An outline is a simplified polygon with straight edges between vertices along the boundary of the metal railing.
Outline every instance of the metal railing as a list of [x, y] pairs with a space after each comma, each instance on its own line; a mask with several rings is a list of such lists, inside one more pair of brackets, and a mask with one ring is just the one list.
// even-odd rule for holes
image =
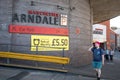
[[[14, 50], [12, 50], [13, 45], [15, 47], [15, 46], [19, 46], [19, 47], [28, 47], [29, 48], [29, 50], [27, 51], [25, 50], [25, 51], [21, 51], [27, 53], [29, 51], [36, 54], [36, 55], [40, 55], [41, 56], [40, 54], [37, 53], [41, 52], [38, 50], [39, 47], [42, 47], [42, 48], [52, 48], [53, 49], [53, 47], [39, 46], [37, 44], [36, 46], [29, 46], [29, 45], [16, 45], [16, 44], [0, 44], [0, 46], [4, 46], [7, 47], [7, 50], [3, 50], [3, 51], [6, 51], [6, 52], [14, 52]], [[65, 48], [58, 48], [58, 47], [54, 47], [54, 49], [60, 49], [62, 51], [62, 55], [61, 56], [55, 56], [50, 58], [60, 57], [58, 59], [61, 59], [62, 60], [63, 59], [63, 60], [67, 60], [67, 62], [64, 63], [64, 62], [61, 61], [60, 64], [62, 64], [62, 66], [64, 68], [64, 65], [69, 63], [69, 58], [64, 59], [65, 58], [65, 55], [64, 52], [66, 52], [64, 51], [65, 50]], [[35, 66], [38, 67], [38, 62], [37, 61], [39, 61], [39, 60], [34, 60], [32, 58], [30, 58], [31, 60], [35, 61]], [[36, 47], [36, 51], [30, 51], [30, 49], [31, 47]], [[10, 64], [10, 57], [6, 57], [7, 58], [7, 61], [6, 62], [7, 64]], [[10, 54], [9, 53], [8, 54], [6, 54], [6, 56], [11, 54], [11, 53]], [[50, 61], [46, 61], [46, 62], [50, 62]], [[53, 63], [57, 63], [57, 62], [53, 62]], [[20, 55], [17, 55], [17, 57]], [[28, 57], [29, 55], [26, 55]], [[52, 55], [49, 55], [49, 56], [52, 56]], [[46, 57], [46, 60], [48, 57]], [[2, 54], [3, 56], [4, 54]], [[20, 59], [20, 58], [17, 58]], [[36, 56], [36, 57], [38, 57]], [[40, 60], [40, 61], [42, 61]], [[2, 50], [1, 50], [2, 51]], [[16, 53], [17, 54], [17, 53]], [[23, 54], [23, 53], [22, 53]], [[14, 55], [14, 54], [13, 55]], [[31, 54], [30, 54], [31, 55]], [[45, 55], [44, 55], [45, 56]], [[47, 55], [48, 56], [48, 55]], [[12, 58], [12, 57], [11, 58]]]

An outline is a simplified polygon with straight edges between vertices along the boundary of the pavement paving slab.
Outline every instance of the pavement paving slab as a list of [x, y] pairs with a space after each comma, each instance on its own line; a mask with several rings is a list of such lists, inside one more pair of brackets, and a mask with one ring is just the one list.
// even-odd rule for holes
[[7, 68], [0, 67], [0, 80], [6, 80], [11, 77], [15, 76], [21, 72], [20, 70], [7, 69]]
[[[92, 65], [85, 65], [87, 66], [83, 66], [75, 69], [71, 69], [70, 72], [66, 73], [56, 72], [48, 71], [38, 70], [34, 70], [24, 69], [16, 68], [4, 67], [0, 66], [0, 80], [96, 80], [95, 72], [94, 71], [92, 67]], [[114, 61], [112, 62], [105, 62], [105, 64], [102, 70], [102, 73], [101, 80], [120, 80], [120, 68], [119, 70], [120, 66], [120, 53], [116, 53], [114, 57]]]

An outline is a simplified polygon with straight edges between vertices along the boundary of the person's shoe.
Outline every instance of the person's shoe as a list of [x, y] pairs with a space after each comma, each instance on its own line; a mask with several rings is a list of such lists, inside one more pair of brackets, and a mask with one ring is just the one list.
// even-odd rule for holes
[[97, 80], [100, 80], [100, 77], [97, 77]]

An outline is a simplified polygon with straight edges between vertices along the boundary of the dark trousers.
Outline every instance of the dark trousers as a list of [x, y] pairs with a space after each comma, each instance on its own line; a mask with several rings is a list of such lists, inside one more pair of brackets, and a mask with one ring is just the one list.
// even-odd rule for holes
[[113, 61], [113, 55], [110, 55], [110, 60]]
[[106, 54], [105, 57], [106, 61], [109, 61], [109, 55]]

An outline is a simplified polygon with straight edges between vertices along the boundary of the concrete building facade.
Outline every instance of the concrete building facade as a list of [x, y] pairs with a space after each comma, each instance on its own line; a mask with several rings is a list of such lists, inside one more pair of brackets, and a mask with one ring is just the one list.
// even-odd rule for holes
[[114, 51], [117, 47], [117, 36], [118, 36], [116, 32], [115, 34], [115, 32], [111, 30], [110, 25], [110, 21], [109, 20], [101, 23], [99, 23], [106, 26], [107, 28], [106, 35], [107, 33], [107, 39], [106, 46], [107, 44], [106, 48], [109, 49], [114, 49]]
[[117, 47], [118, 43], [118, 39], [119, 37], [117, 33], [115, 33], [112, 29], [111, 31], [110, 25], [110, 21], [109, 20], [98, 24], [94, 24], [93, 27], [93, 42], [97, 41], [101, 42], [101, 47], [104, 49], [114, 49], [114, 51]]
[[117, 49], [120, 53], [120, 34], [118, 34], [117, 41]]
[[[65, 56], [70, 58], [70, 62], [68, 66], [73, 67], [78, 67], [82, 65], [85, 65], [90, 63], [92, 58], [91, 54], [89, 54], [88, 49], [91, 45], [92, 39], [92, 29], [91, 24], [92, 26], [92, 11], [90, 8], [90, 4], [89, 0], [58, 0], [60, 1], [54, 0], [33, 0], [35, 1], [29, 0], [0, 0], [0, 51], [4, 51], [17, 52], [28, 54], [36, 54], [36, 53], [44, 55]], [[15, 63], [18, 60], [11, 60], [11, 63]], [[42, 67], [47, 63], [39, 63]], [[55, 48], [53, 49], [47, 49], [44, 47], [50, 47]], [[42, 47], [38, 47], [38, 51], [35, 45], [39, 46], [44, 45]], [[41, 41], [42, 44], [38, 44], [40, 39]], [[63, 53], [63, 49], [65, 46], [64, 55]], [[56, 48], [56, 47], [61, 49], [55, 49]], [[51, 46], [50, 42], [51, 43], [53, 44]], [[24, 64], [24, 63], [25, 62], [21, 63]], [[53, 40], [52, 42], [50, 41]], [[60, 42], [58, 41], [61, 40]], [[61, 44], [63, 45], [58, 45]]]

